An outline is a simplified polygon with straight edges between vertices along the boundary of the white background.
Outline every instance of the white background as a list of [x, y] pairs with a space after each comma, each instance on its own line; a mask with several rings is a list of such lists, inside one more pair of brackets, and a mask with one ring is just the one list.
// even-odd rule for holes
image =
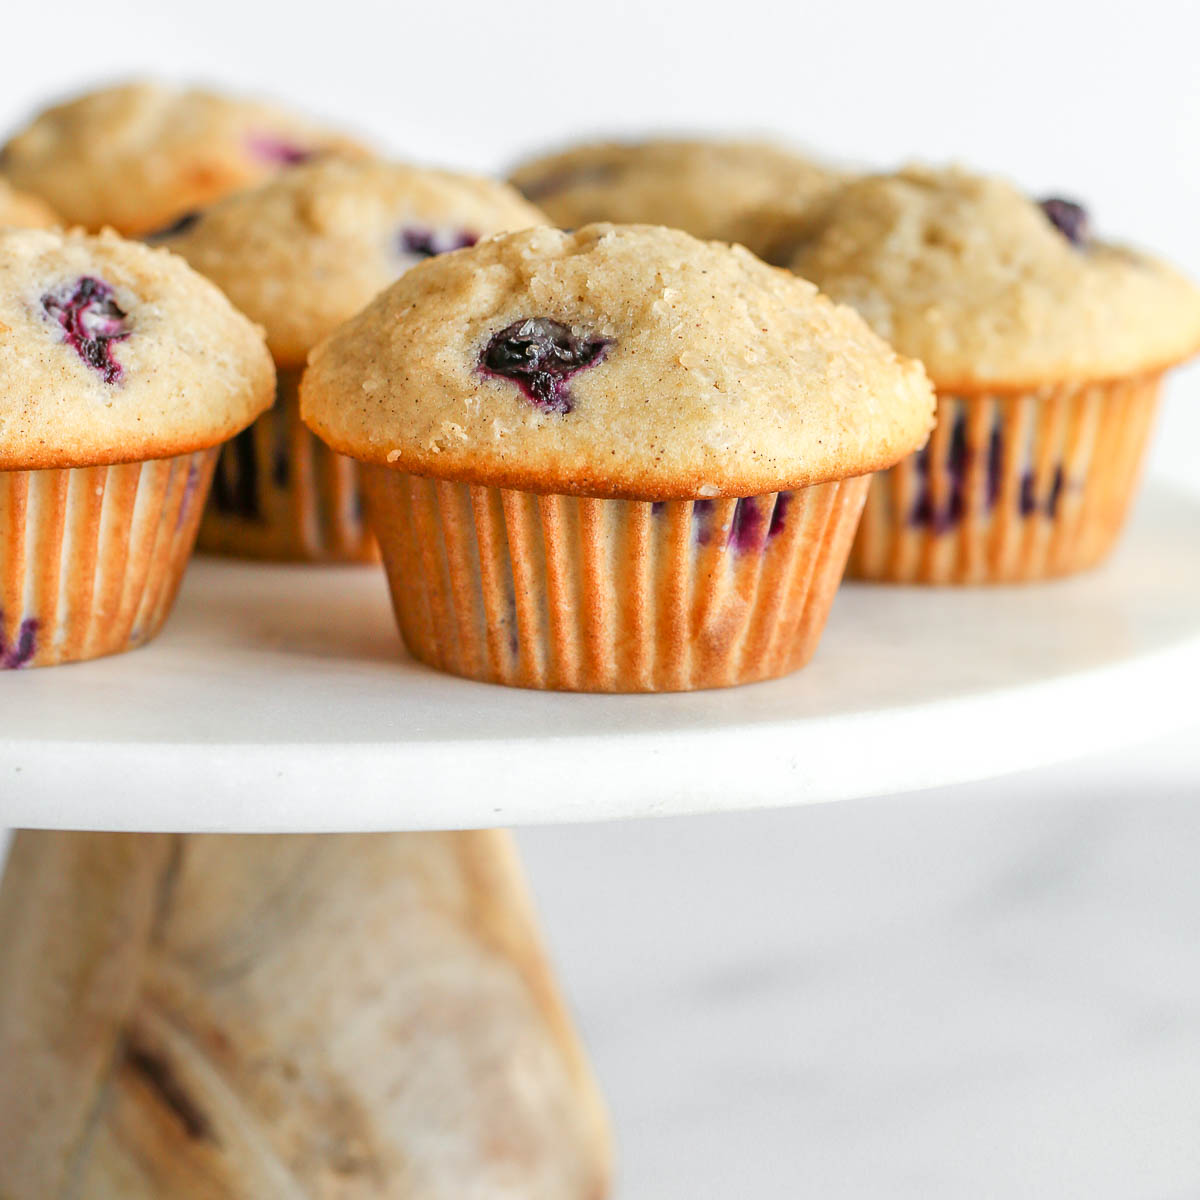
[[[203, 4], [150, 0], [6, 5], [6, 60], [0, 83], [0, 116], [14, 120], [52, 95], [129, 73], [200, 80], [274, 95], [365, 133], [398, 156], [484, 170], [498, 170], [521, 154], [586, 133], [653, 128], [773, 132], [846, 162], [886, 165], [909, 159], [954, 160], [1011, 175], [1037, 194], [1064, 192], [1087, 201], [1102, 232], [1159, 249], [1200, 277], [1200, 85], [1195, 56], [1200, 10], [1195, 1], [1015, 0], [989, 5], [930, 0], [788, 4], [772, 0], [503, 4], [488, 0], [278, 6], [246, 0], [210, 0]], [[1158, 460], [1183, 474], [1200, 464], [1200, 401], [1195, 374], [1190, 396], [1180, 379], [1160, 439]]]
[[[1200, 1197], [1200, 883], [1200, 730], [1137, 752], [937, 795], [773, 814], [529, 833], [523, 839], [552, 934], [618, 1116], [625, 1199], [922, 1197]], [[1200, 278], [1200, 4], [1156, 2], [855, 3], [521, 4], [471, 3], [276, 5], [61, 0], [6, 8], [0, 115], [14, 121], [49, 95], [131, 72], [208, 81], [276, 95], [370, 135], [396, 155], [486, 170], [580, 133], [668, 128], [770, 131], [852, 164], [951, 159], [1009, 174], [1035, 193], [1058, 192], [1087, 201], [1102, 232], [1159, 249]], [[1154, 453], [1155, 470], [1184, 482], [1200, 475], [1200, 372], [1176, 374]]]

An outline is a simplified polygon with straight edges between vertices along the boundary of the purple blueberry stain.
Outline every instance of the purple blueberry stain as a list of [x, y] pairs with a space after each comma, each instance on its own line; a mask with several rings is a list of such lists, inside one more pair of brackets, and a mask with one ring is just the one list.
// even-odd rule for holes
[[0, 612], [0, 669], [18, 669], [28, 666], [36, 653], [39, 622], [36, 618], [26, 618], [20, 623], [15, 640], [10, 644], [5, 637], [3, 614]]
[[473, 246], [478, 242], [480, 234], [469, 230], [438, 230], [426, 227], [412, 226], [401, 230], [398, 239], [399, 250], [402, 254], [409, 257], [424, 258], [435, 257], [444, 253]]
[[574, 375], [601, 362], [612, 344], [611, 340], [577, 335], [566, 325], [552, 319], [537, 317], [514, 322], [492, 336], [480, 355], [478, 369], [484, 376], [513, 380], [536, 408], [564, 416], [572, 411], [574, 402], [566, 384]]
[[1027, 470], [1022, 477], [1019, 498], [1019, 509], [1022, 517], [1029, 517], [1035, 514], [1039, 508], [1036, 495], [1036, 482], [1033, 472]]
[[933, 495], [929, 445], [917, 453], [916, 461], [919, 489], [910, 517], [911, 525], [931, 527], [935, 533], [944, 533], [961, 521], [965, 508], [965, 494], [966, 474], [971, 455], [967, 440], [966, 416], [960, 413], [954, 423], [945, 467], [950, 483], [949, 493], [940, 507], [936, 502]]
[[777, 494], [767, 532], [767, 541], [769, 542], [781, 534], [786, 526], [787, 514], [793, 498], [793, 493], [785, 491]]
[[83, 276], [67, 287], [42, 295], [41, 302], [44, 313], [63, 330], [62, 341], [74, 349], [81, 359], [101, 375], [105, 383], [114, 384], [121, 382], [124, 368], [113, 356], [113, 345], [130, 337], [126, 313], [115, 302], [111, 286], [97, 277]]
[[737, 552], [759, 552], [765, 546], [769, 522], [757, 497], [738, 498], [735, 506], [727, 542]]
[[1065, 483], [1065, 475], [1063, 467], [1060, 463], [1056, 468], [1047, 502], [1047, 514], [1052, 520], [1057, 518]]
[[1042, 513], [1051, 520], [1057, 518], [1065, 485], [1065, 476], [1061, 463], [1056, 468], [1044, 502], [1037, 494], [1036, 480], [1033, 471], [1027, 471], [1022, 475], [1019, 504], [1021, 515], [1028, 518]]
[[[968, 443], [966, 416], [960, 413], [956, 418], [943, 470], [949, 477], [949, 493], [941, 507], [935, 504], [932, 493], [930, 452], [928, 446], [915, 456], [919, 492], [909, 515], [909, 523], [916, 527], [928, 527], [936, 534], [944, 534], [959, 524], [965, 515], [967, 476], [974, 454]], [[1043, 502], [1038, 496], [1035, 476], [1031, 470], [1022, 474], [1016, 505], [1021, 515], [1027, 518], [1042, 512], [1052, 520], [1057, 516], [1066, 484], [1064, 469], [1060, 463], [1055, 470], [1049, 490]], [[1004, 439], [1001, 423], [997, 421], [989, 435], [985, 487], [985, 509], [990, 514], [999, 502], [1003, 485]]]
[[[739, 553], [763, 551], [786, 527], [788, 511], [794, 494], [786, 491], [775, 494], [773, 504], [769, 495], [746, 497], [737, 499], [724, 544]], [[691, 520], [694, 540], [697, 545], [706, 546], [712, 541], [715, 500], [701, 497], [692, 502]], [[667, 510], [667, 501], [651, 502], [651, 515], [657, 517]]]
[[249, 136], [246, 143], [249, 153], [260, 161], [286, 167], [300, 165], [309, 161], [315, 157], [317, 152], [279, 135], [267, 133], [256, 133]]
[[189, 463], [183, 492], [175, 526], [176, 532], [184, 525], [199, 484], [200, 472], [197, 464], [194, 460]]
[[510, 592], [507, 598], [507, 614], [504, 622], [507, 630], [507, 640], [510, 657], [514, 660], [518, 659], [520, 647], [520, 638], [519, 623], [516, 609], [515, 596]]
[[1055, 196], [1041, 200], [1039, 206], [1052, 225], [1077, 249], [1085, 249], [1089, 243], [1091, 235], [1089, 214], [1082, 204]]
[[990, 512], [998, 502], [1002, 486], [1004, 440], [1002, 426], [998, 421], [993, 427], [989, 440], [986, 497], [987, 508]]
[[698, 499], [693, 502], [692, 513], [692, 520], [695, 531], [695, 539], [698, 545], [707, 545], [711, 538], [712, 529], [711, 529], [715, 503], [712, 499]]

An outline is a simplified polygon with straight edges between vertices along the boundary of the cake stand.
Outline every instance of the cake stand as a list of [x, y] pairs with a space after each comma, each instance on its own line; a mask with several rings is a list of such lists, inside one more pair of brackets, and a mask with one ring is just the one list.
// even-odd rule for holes
[[939, 590], [848, 585], [839, 596], [815, 662], [789, 679], [723, 692], [621, 697], [524, 693], [442, 676], [404, 657], [379, 570], [271, 567], [199, 559], [191, 568], [173, 618], [157, 642], [136, 653], [85, 665], [0, 676], [0, 825], [18, 826], [0, 903], [0, 1197], [117, 1197], [429, 1197], [594, 1200], [607, 1192], [608, 1142], [601, 1102], [546, 962], [510, 842], [499, 826], [784, 805], [895, 793], [1030, 768], [1169, 730], [1195, 718], [1191, 687], [1200, 669], [1200, 499], [1159, 487], [1148, 491], [1115, 558], [1090, 576], [1026, 587]]

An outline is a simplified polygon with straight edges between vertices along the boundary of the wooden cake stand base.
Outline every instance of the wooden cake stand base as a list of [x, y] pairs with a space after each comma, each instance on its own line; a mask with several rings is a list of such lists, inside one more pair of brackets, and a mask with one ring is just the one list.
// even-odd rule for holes
[[0, 1198], [20, 1200], [597, 1200], [608, 1192], [610, 1149], [604, 1106], [544, 955], [512, 840], [503, 832], [259, 836], [22, 832], [15, 837], [0, 895]]

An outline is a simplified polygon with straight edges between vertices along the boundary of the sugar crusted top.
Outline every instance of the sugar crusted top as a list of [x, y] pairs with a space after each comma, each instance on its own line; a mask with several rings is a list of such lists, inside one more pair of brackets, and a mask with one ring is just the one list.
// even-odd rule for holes
[[878, 332], [902, 352], [922, 360], [934, 381], [945, 390], [1020, 389], [1078, 380], [1096, 380], [1165, 368], [1200, 349], [1200, 291], [1174, 270], [1139, 252], [1093, 240], [1085, 210], [1065, 200], [1037, 203], [1006, 182], [953, 170], [909, 169], [850, 182], [793, 229], [788, 265], [839, 301], [853, 305]]
[[360, 459], [438, 477], [528, 490], [647, 500], [752, 495], [860, 474], [891, 464], [924, 443], [933, 419], [933, 393], [919, 365], [899, 357], [850, 310], [834, 305], [805, 282], [764, 264], [747, 252], [658, 227], [594, 225], [573, 233], [544, 228], [499, 236], [415, 267], [314, 351], [301, 385], [302, 417], [332, 447]]
[[659, 224], [682, 229], [700, 238], [746, 241], [747, 215], [766, 205], [779, 206], [796, 215], [839, 182], [840, 174], [785, 147], [759, 140], [657, 139], [639, 142], [611, 142], [578, 146], [526, 162], [515, 171], [510, 180], [560, 227], [573, 228], [600, 221]]
[[13, 184], [45, 199], [68, 222], [95, 231], [108, 225], [127, 235], [143, 234], [167, 226], [180, 215], [238, 189], [252, 185], [283, 168], [323, 154], [362, 156], [366, 153], [357, 143], [270, 103], [222, 95], [199, 89], [182, 90], [151, 82], [132, 82], [97, 90], [42, 111], [0, 150], [0, 170]]
[[547, 223], [544, 216], [507, 185], [484, 178], [393, 163], [328, 160], [281, 174], [259, 188], [228, 197], [199, 214], [176, 235], [161, 240], [219, 286], [240, 310], [265, 328], [269, 345], [279, 365], [302, 366], [310, 349], [402, 273], [429, 256], [470, 245], [489, 234]]
[[85, 466], [166, 457], [215, 445], [246, 426], [273, 401], [274, 369], [259, 330], [232, 307], [219, 290], [176, 257], [109, 234], [97, 236], [52, 231], [0, 229], [0, 470]]

